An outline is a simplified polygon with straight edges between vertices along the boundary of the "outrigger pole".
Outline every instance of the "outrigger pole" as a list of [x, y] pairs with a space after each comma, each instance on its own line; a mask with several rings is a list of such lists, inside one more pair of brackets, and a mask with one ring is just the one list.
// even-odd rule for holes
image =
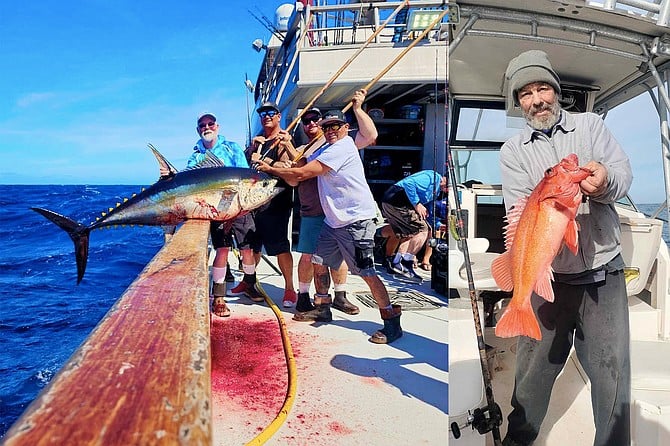
[[[491, 375], [486, 354], [486, 350], [477, 302], [477, 297], [468, 247], [464, 221], [456, 185], [456, 178], [451, 149], [447, 142], [447, 164], [450, 177], [450, 186], [454, 198], [457, 230], [459, 247], [463, 253], [465, 267], [468, 283], [469, 295], [471, 303], [480, 360], [487, 404], [485, 408], [476, 408], [469, 416], [466, 426], [470, 425], [482, 435], [491, 431], [495, 446], [502, 446], [499, 427], [502, 423], [502, 414], [500, 408], [494, 399]], [[450, 426], [455, 438], [460, 438], [460, 426], [454, 421]], [[455, 264], [448, 267], [457, 267]]]

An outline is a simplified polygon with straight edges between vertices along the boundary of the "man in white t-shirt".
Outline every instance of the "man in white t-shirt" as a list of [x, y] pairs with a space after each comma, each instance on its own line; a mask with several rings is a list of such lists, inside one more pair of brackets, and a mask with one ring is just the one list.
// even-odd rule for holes
[[373, 250], [376, 227], [374, 220], [377, 214], [375, 201], [365, 178], [363, 164], [353, 139], [348, 135], [349, 125], [341, 111], [330, 111], [319, 122], [326, 139], [326, 144], [309, 156], [308, 161], [303, 167], [281, 168], [262, 163], [258, 165], [257, 169], [280, 177], [291, 185], [314, 177], [318, 178], [319, 197], [325, 216], [324, 223], [313, 258], [316, 290], [315, 309], [301, 314], [304, 321], [331, 321], [332, 317], [330, 309], [332, 300], [328, 292], [330, 281], [327, 267], [336, 268], [344, 259], [351, 273], [361, 276], [368, 286], [380, 310], [384, 328], [375, 332], [370, 338], [370, 342], [382, 344], [391, 343], [403, 335], [400, 323], [401, 309], [399, 305], [391, 305], [387, 290], [375, 272]]

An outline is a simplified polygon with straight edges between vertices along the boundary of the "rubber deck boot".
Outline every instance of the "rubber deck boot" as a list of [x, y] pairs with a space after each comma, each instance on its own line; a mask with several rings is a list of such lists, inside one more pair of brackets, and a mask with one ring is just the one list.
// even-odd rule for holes
[[295, 313], [293, 319], [294, 321], [309, 322], [328, 322], [332, 321], [332, 313], [330, 308], [332, 304], [319, 304], [312, 310], [304, 312], [299, 312]]
[[354, 315], [360, 312], [359, 308], [348, 300], [346, 296], [346, 291], [335, 291], [333, 300], [332, 307], [343, 312], [347, 314]]
[[401, 310], [401, 305], [392, 305], [392, 309], [380, 309], [380, 313], [384, 324], [384, 328], [374, 333], [369, 340], [374, 343], [381, 344], [387, 344], [391, 343], [402, 336], [403, 334], [400, 324]]
[[305, 322], [328, 322], [332, 321], [331, 305], [332, 301], [330, 295], [316, 295], [314, 299], [314, 308], [315, 309], [303, 312], [298, 312], [294, 314], [293, 320]]
[[313, 310], [315, 308], [310, 299], [309, 293], [298, 293], [298, 298], [297, 303], [295, 308], [297, 312], [305, 312]]

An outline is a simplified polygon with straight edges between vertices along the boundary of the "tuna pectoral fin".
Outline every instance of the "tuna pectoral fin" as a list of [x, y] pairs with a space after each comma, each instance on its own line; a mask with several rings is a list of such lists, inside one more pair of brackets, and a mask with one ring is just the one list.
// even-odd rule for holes
[[578, 247], [578, 227], [577, 222], [573, 219], [568, 223], [564, 237], [564, 242], [567, 247], [573, 254], [573, 255], [577, 255]]
[[81, 282], [86, 268], [88, 253], [90, 229], [60, 214], [41, 208], [31, 208], [67, 232], [74, 243], [77, 268], [77, 285]]
[[509, 252], [506, 252], [495, 258], [491, 265], [491, 273], [498, 286], [504, 291], [511, 291], [513, 288], [513, 280], [511, 274], [511, 258]]
[[540, 341], [542, 337], [539, 325], [532, 308], [530, 305], [516, 306], [511, 302], [502, 316], [496, 325], [495, 332], [496, 336], [506, 338], [521, 335], [530, 337]]

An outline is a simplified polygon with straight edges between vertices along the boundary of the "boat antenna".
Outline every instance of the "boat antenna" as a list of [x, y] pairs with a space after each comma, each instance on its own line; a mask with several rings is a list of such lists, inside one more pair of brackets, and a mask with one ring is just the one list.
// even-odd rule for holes
[[280, 32], [264, 14], [260, 19], [255, 13], [248, 9], [246, 10], [262, 25], [283, 43], [284, 37]]

